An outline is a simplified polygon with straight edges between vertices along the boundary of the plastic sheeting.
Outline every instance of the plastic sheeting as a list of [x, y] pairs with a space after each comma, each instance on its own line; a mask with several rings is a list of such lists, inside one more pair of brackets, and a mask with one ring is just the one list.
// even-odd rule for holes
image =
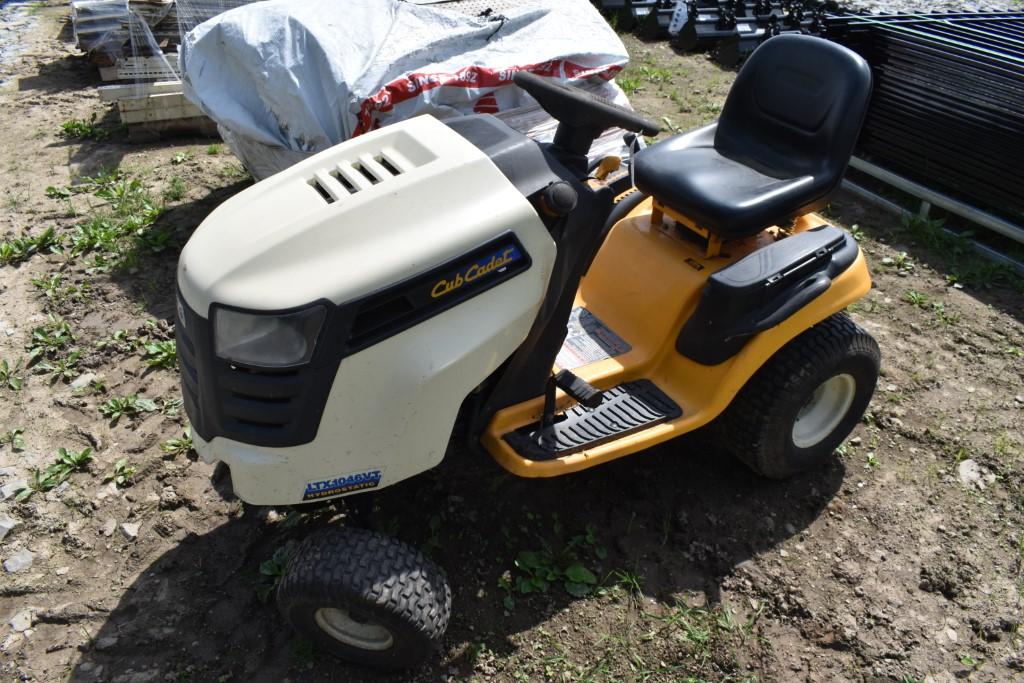
[[[398, 120], [429, 112], [441, 118], [479, 112], [493, 113], [542, 139], [553, 134], [554, 125], [525, 93], [510, 84], [516, 71], [525, 69], [557, 80], [575, 82], [623, 104], [629, 103], [610, 79], [627, 63], [627, 53], [619, 38], [587, 0], [531, 0], [476, 16], [435, 5], [416, 5], [396, 0], [269, 0], [232, 9], [198, 25], [181, 40], [180, 67], [186, 96], [219, 124], [222, 135], [254, 176], [262, 178], [351, 137]], [[621, 131], [608, 133], [592, 152], [601, 153], [622, 148]], [[188, 0], [179, 0], [179, 17], [187, 14]]]

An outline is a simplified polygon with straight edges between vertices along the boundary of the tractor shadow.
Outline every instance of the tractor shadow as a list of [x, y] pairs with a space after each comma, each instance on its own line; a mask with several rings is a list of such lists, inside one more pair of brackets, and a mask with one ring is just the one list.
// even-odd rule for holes
[[448, 655], [413, 673], [386, 675], [345, 665], [293, 635], [272, 604], [259, 601], [256, 591], [271, 580], [260, 575], [260, 563], [315, 528], [339, 521], [346, 505], [321, 507], [292, 524], [262, 508], [243, 507], [243, 513], [202, 535], [191, 534], [145, 567], [79, 657], [68, 680], [79, 683], [101, 680], [148, 680], [185, 672], [194, 680], [299, 681], [382, 681], [441, 680], [457, 670], [461, 676], [473, 673], [472, 647], [482, 641], [499, 656], [514, 649], [510, 637], [540, 625], [576, 601], [558, 583], [545, 593], [516, 597], [515, 609], [507, 612], [498, 583], [504, 573], [516, 574], [515, 561], [520, 552], [549, 550], [557, 554], [589, 531], [593, 547], [578, 546], [579, 559], [609, 586], [617, 569], [638, 577], [645, 598], [669, 605], [698, 595], [712, 607], [718, 602], [721, 583], [740, 564], [769, 550], [814, 523], [842, 484], [845, 472], [838, 458], [822, 470], [781, 482], [760, 479], [697, 436], [682, 440], [572, 476], [546, 480], [525, 480], [508, 475], [486, 460], [455, 452], [432, 471], [380, 492], [376, 501], [376, 526], [430, 553], [448, 573], [453, 592], [453, 614], [444, 646]]

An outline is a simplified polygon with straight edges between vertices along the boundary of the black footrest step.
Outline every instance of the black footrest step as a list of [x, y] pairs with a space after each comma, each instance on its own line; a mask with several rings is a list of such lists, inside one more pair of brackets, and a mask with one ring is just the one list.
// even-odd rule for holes
[[535, 423], [504, 435], [504, 439], [522, 457], [532, 460], [549, 460], [563, 457], [680, 416], [682, 412], [681, 408], [649, 380], [638, 380], [617, 386], [604, 392], [604, 402], [595, 409], [588, 409], [578, 403], [562, 415], [556, 416], [556, 422], [547, 429], [542, 429], [540, 423]]

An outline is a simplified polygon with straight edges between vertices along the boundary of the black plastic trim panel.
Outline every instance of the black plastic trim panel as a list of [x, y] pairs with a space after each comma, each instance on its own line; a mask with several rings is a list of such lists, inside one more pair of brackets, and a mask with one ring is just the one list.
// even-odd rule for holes
[[776, 242], [760, 249], [710, 276], [695, 311], [683, 327], [677, 340], [677, 352], [704, 365], [718, 364], [736, 355], [754, 335], [781, 323], [827, 290], [832, 280], [853, 264], [859, 252], [856, 241], [845, 231], [830, 225], [823, 225]]

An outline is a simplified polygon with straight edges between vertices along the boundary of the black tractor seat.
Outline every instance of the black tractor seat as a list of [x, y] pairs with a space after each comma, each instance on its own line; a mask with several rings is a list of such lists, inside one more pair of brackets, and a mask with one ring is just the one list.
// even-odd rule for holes
[[841, 181], [858, 136], [871, 92], [871, 73], [866, 61], [848, 49], [823, 39], [799, 35], [783, 35], [769, 39], [755, 51], [737, 75], [717, 123], [666, 140], [635, 155], [635, 183], [638, 189], [722, 239], [740, 239], [822, 206]]

